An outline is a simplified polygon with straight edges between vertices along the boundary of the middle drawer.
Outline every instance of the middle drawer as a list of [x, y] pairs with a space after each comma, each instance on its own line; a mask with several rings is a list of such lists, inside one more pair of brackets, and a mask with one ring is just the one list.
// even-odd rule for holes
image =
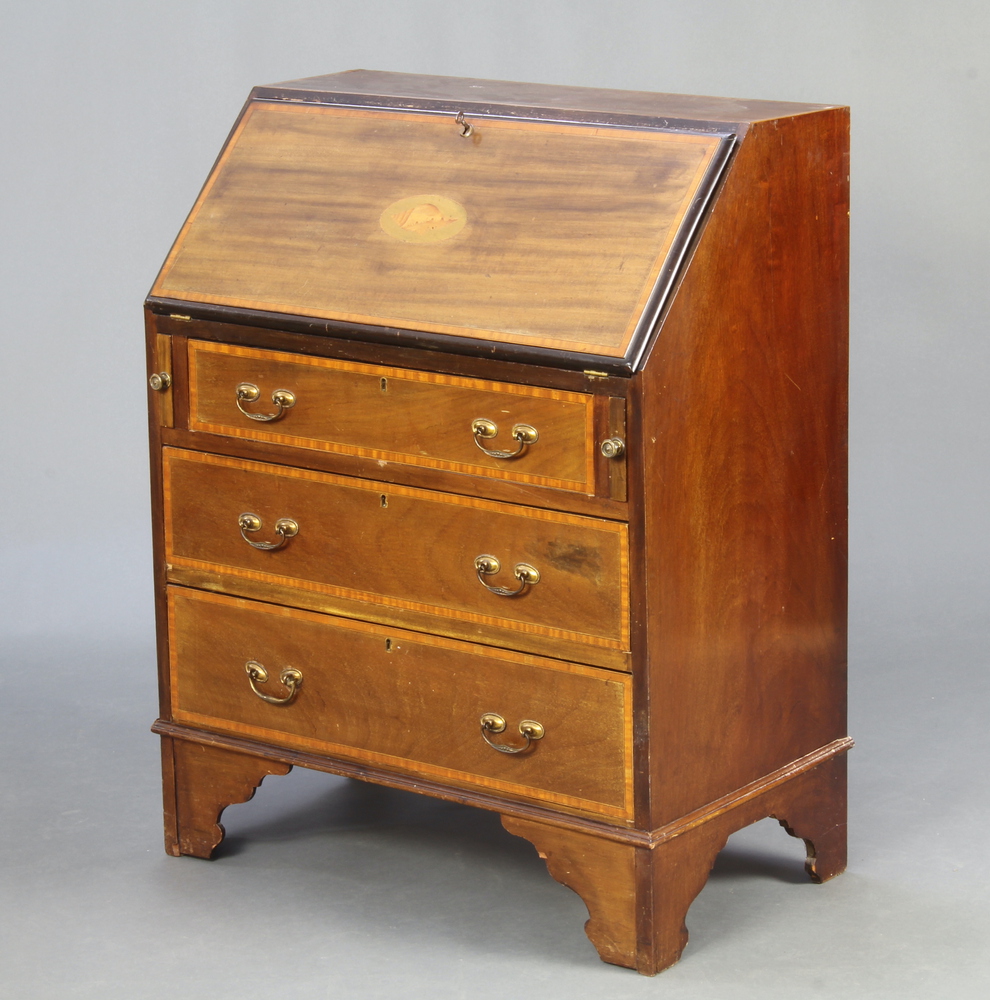
[[[578, 642], [615, 650], [629, 650], [627, 527], [622, 523], [195, 452], [166, 448], [163, 454], [167, 561], [172, 582], [192, 582], [178, 571], [185, 569], [212, 572], [223, 589], [235, 591], [238, 578], [333, 595], [357, 603], [356, 614], [377, 621], [376, 608], [406, 610], [415, 614]], [[503, 634], [490, 640], [504, 645]]]

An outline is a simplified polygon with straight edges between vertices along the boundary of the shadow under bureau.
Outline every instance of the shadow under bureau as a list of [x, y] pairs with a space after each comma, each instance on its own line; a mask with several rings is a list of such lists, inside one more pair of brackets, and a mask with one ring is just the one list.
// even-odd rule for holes
[[845, 868], [845, 646], [848, 119], [847, 108], [549, 87], [356, 71], [254, 89], [146, 301], [157, 585], [166, 850], [208, 858], [223, 836], [222, 809], [249, 799], [264, 777], [299, 765], [496, 810], [508, 830], [535, 844], [553, 876], [579, 893], [591, 913], [586, 930], [604, 960], [652, 975], [677, 960], [687, 939], [683, 918], [730, 833], [768, 815], [808, 843], [808, 874], [821, 881]]

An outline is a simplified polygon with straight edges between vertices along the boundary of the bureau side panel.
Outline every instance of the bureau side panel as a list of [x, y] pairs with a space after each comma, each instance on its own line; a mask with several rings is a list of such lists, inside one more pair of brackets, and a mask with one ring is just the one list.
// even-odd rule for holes
[[659, 826], [844, 735], [846, 647], [846, 464], [848, 229], [848, 110], [838, 109], [754, 125], [744, 140], [639, 383], [641, 424], [637, 431], [644, 479], [644, 528], [649, 559], [645, 575], [645, 626], [649, 653], [651, 821]]

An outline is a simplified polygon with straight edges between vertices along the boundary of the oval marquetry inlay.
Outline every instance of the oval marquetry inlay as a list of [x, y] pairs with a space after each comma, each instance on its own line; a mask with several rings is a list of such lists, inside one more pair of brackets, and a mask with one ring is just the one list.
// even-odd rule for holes
[[467, 223], [467, 214], [464, 207], [451, 199], [431, 193], [403, 198], [389, 205], [380, 215], [380, 224], [385, 233], [399, 240], [416, 243], [437, 243], [451, 238], [459, 233]]

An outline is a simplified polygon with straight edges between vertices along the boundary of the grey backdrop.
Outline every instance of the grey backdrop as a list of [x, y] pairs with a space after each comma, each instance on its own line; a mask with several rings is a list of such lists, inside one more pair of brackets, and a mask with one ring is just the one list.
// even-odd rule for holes
[[[356, 2], [194, 0], [7, 3], [0, 32], [2, 197], [0, 552], [0, 809], [0, 998], [137, 998], [498, 997], [898, 997], [985, 997], [990, 983], [990, 877], [982, 841], [987, 814], [988, 437], [990, 10], [984, 0], [763, 0]], [[547, 877], [530, 846], [503, 833], [493, 816], [305, 772], [269, 781], [253, 802], [227, 811], [229, 842], [218, 862], [165, 859], [161, 849], [153, 668], [141, 302], [251, 85], [358, 67], [621, 88], [850, 104], [853, 109], [851, 537], [851, 853], [849, 873], [821, 888], [800, 882], [800, 847], [768, 822], [736, 835], [688, 917], [693, 936], [682, 964], [652, 981], [600, 964], [582, 933], [582, 903]]]

